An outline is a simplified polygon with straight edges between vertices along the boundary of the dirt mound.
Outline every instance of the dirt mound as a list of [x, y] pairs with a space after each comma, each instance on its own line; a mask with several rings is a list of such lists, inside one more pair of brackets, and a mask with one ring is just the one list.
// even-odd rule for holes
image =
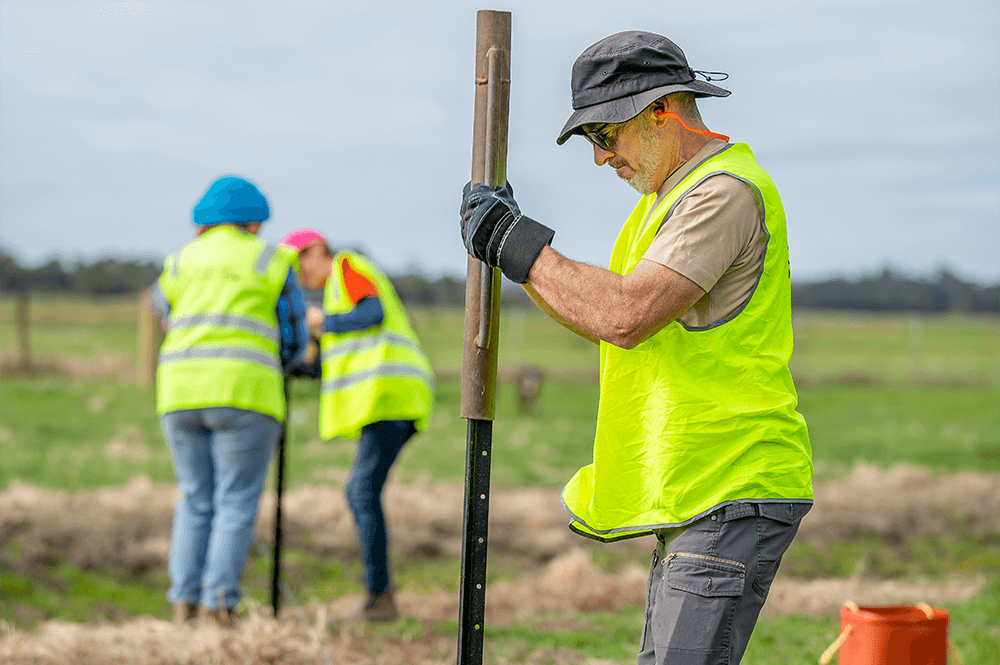
[[[322, 631], [307, 621], [277, 622], [260, 611], [252, 615], [233, 629], [221, 629], [210, 625], [176, 626], [163, 621], [145, 618], [118, 625], [89, 626], [54, 622], [43, 623], [37, 636], [9, 630], [0, 632], [0, 662], [12, 665], [106, 665], [112, 663], [128, 663], [138, 665], [254, 665], [260, 664], [303, 665], [451, 665], [457, 660], [456, 637], [444, 634], [421, 634], [417, 631], [382, 632], [375, 634], [359, 624], [345, 625], [330, 631]], [[568, 650], [540, 649], [515, 660], [526, 665], [614, 665], [613, 661], [589, 658]], [[492, 657], [487, 648], [483, 662], [497, 665], [510, 662], [507, 658]]]
[[[0, 494], [0, 565], [23, 576], [58, 558], [84, 569], [111, 567], [138, 575], [149, 569], [165, 567], [173, 504], [178, 495], [174, 487], [153, 485], [141, 476], [123, 487], [71, 494], [15, 483]], [[871, 535], [892, 543], [924, 534], [995, 537], [1000, 533], [1000, 476], [976, 473], [936, 475], [911, 467], [898, 467], [886, 472], [860, 466], [846, 479], [816, 486], [816, 505], [803, 521], [798, 539], [820, 546], [829, 541]], [[573, 549], [600, 550], [602, 557], [643, 564], [652, 547], [649, 537], [606, 545], [587, 541], [571, 533], [556, 490], [495, 488], [490, 499], [490, 561], [532, 572]], [[457, 555], [461, 552], [464, 488], [457, 484], [388, 485], [385, 498], [394, 553], [422, 558]], [[288, 492], [284, 498], [286, 544], [323, 557], [346, 558], [357, 554], [353, 521], [342, 492], [326, 487], [304, 487]], [[264, 494], [257, 533], [267, 543], [273, 530], [274, 494]], [[1, 546], [15, 536], [22, 547], [15, 558]]]
[[112, 663], [133, 663], [137, 665], [177, 665], [278, 663], [289, 665], [324, 663], [398, 665], [402, 663], [426, 664], [451, 663], [455, 661], [453, 640], [442, 634], [413, 641], [390, 635], [380, 638], [378, 653], [374, 653], [362, 627], [354, 627], [323, 635], [307, 622], [277, 622], [258, 611], [245, 619], [234, 629], [224, 629], [205, 623], [188, 626], [177, 626], [160, 620], [140, 618], [121, 625], [88, 625], [48, 622], [41, 626], [36, 636], [9, 630], [0, 637], [0, 660], [5, 663], [30, 665], [92, 665]]
[[[257, 606], [234, 631], [202, 625], [180, 627], [145, 617], [118, 624], [80, 625], [50, 620], [31, 633], [0, 625], [0, 663], [20, 664], [137, 662], [144, 665], [212, 663], [324, 663], [324, 652], [338, 663], [454, 663], [455, 638], [435, 628], [458, 617], [458, 594], [439, 588], [420, 593], [403, 587], [396, 598], [409, 623], [400, 631], [378, 632], [345, 619], [361, 599], [357, 594], [285, 609], [277, 621]], [[495, 489], [491, 495], [490, 566], [517, 571], [516, 579], [489, 584], [486, 621], [493, 626], [532, 622], [545, 615], [545, 625], [573, 625], [575, 614], [643, 604], [651, 538], [602, 545], [571, 534], [556, 489]], [[84, 569], [118, 569], [125, 578], [165, 570], [175, 490], [138, 477], [126, 486], [74, 494], [45, 490], [17, 483], [0, 493], [0, 567], [27, 578], [67, 562]], [[803, 521], [799, 538], [815, 545], [867, 535], [890, 541], [930, 534], [995, 538], [1000, 534], [1000, 476], [972, 473], [937, 475], [905, 466], [884, 472], [860, 466], [846, 479], [816, 486], [816, 505]], [[464, 488], [457, 484], [389, 485], [385, 496], [394, 556], [420, 560], [457, 559], [461, 551]], [[866, 605], [925, 601], [936, 605], [969, 597], [981, 591], [982, 580], [964, 579], [919, 585], [867, 579], [798, 580], [781, 574], [772, 587], [764, 614], [805, 613], [833, 616], [847, 599]], [[357, 558], [354, 524], [341, 491], [308, 486], [287, 493], [285, 499], [287, 545], [330, 559]], [[524, 655], [518, 662], [579, 663], [578, 653], [544, 650]], [[269, 542], [275, 497], [268, 493], [262, 501], [259, 536]], [[600, 552], [601, 566], [595, 564], [593, 553]]]
[[[0, 565], [20, 575], [29, 577], [41, 567], [67, 561], [82, 569], [113, 568], [135, 575], [166, 566], [173, 505], [179, 495], [173, 487], [152, 484], [141, 476], [123, 487], [71, 494], [15, 483], [0, 495]], [[574, 546], [596, 547], [569, 532], [556, 490], [496, 490], [492, 492], [490, 530], [491, 562], [534, 570]], [[386, 488], [385, 505], [390, 525], [393, 553], [427, 559], [461, 554], [464, 487], [454, 484], [408, 486], [392, 485]], [[341, 491], [320, 487], [305, 487], [288, 492], [283, 499], [285, 545], [328, 558], [346, 558], [358, 556], [354, 522]], [[274, 495], [269, 493], [263, 496], [257, 535], [269, 544], [273, 533]], [[649, 539], [613, 545], [616, 550], [641, 552], [644, 557], [650, 549]], [[16, 557], [8, 553], [1, 545], [16, 537], [21, 545]]]
[[861, 535], [871, 535], [890, 542], [896, 542], [922, 534], [994, 536], [1000, 535], [1000, 476], [973, 472], [935, 475], [926, 470], [901, 464], [885, 472], [866, 466], [858, 466], [847, 479], [815, 486], [815, 506], [803, 520], [797, 538], [818, 545], [833, 539], [844, 539]]
[[[348, 595], [328, 604], [311, 603], [303, 608], [287, 608], [276, 621], [265, 608], [255, 607], [233, 630], [202, 623], [180, 626], [144, 617], [119, 624], [82, 625], [55, 621], [44, 622], [33, 635], [0, 624], [0, 662], [12, 665], [104, 665], [127, 662], [142, 665], [177, 665], [271, 663], [294, 665], [309, 663], [433, 665], [456, 662], [456, 637], [433, 629], [458, 615], [457, 595], [439, 589], [427, 594], [399, 593], [399, 609], [409, 620], [400, 628], [389, 631], [372, 629], [345, 618], [361, 598]], [[579, 612], [614, 609], [626, 604], [642, 605], [646, 583], [646, 571], [631, 566], [613, 575], [595, 568], [588, 552], [576, 548], [554, 559], [540, 574], [489, 586], [486, 624], [496, 626], [535, 620], [545, 611], [544, 627], [572, 627]], [[841, 580], [776, 580], [763, 613], [799, 612], [834, 616], [848, 598], [863, 605], [921, 601], [936, 604], [966, 598], [981, 591], [981, 582], [957, 582], [939, 586]], [[515, 662], [527, 663], [609, 665], [611, 661], [583, 658], [576, 652], [540, 648]], [[485, 662], [499, 664], [511, 661], [487, 655]]]

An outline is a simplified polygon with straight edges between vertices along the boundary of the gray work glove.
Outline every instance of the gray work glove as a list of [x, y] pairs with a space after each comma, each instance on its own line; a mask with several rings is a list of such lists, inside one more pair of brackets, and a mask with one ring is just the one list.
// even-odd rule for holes
[[465, 186], [460, 210], [462, 238], [469, 254], [493, 267], [498, 267], [507, 278], [518, 283], [526, 283], [532, 266], [544, 247], [551, 242], [555, 231], [521, 214], [513, 198], [511, 185], [498, 187], [494, 190], [482, 183], [472, 186], [471, 182]]

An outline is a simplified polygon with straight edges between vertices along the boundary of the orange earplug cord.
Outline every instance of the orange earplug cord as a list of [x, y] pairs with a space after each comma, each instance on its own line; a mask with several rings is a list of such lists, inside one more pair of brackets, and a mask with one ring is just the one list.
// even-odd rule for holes
[[690, 132], [718, 139], [729, 142], [730, 138], [729, 136], [724, 135], [705, 130], [694, 129], [686, 125], [685, 123], [676, 113], [654, 110], [654, 116], [658, 118], [671, 118], [677, 121], [682, 128]]

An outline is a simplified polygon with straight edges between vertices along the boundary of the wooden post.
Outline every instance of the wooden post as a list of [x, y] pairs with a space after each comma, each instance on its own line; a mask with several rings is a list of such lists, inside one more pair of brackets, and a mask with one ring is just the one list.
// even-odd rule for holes
[[31, 345], [30, 296], [27, 290], [22, 290], [17, 293], [15, 313], [15, 322], [18, 351], [17, 363], [19, 367], [30, 370], [32, 363]]
[[148, 289], [143, 289], [140, 293], [138, 299], [138, 355], [136, 371], [136, 381], [141, 386], [151, 386], [155, 381], [159, 350], [164, 338], [164, 334], [160, 317], [155, 309]]
[[[472, 176], [472, 183], [488, 183], [494, 187], [506, 183], [506, 163], [510, 73], [510, 12], [480, 10], [477, 14], [476, 75]], [[495, 413], [496, 377], [498, 349], [500, 272], [469, 256], [467, 265], [461, 417], [473, 420], [493, 421]]]
[[[490, 474], [493, 418], [495, 414], [499, 314], [500, 272], [470, 257], [467, 266], [461, 417], [468, 419], [466, 473], [466, 502], [464, 514], [458, 640], [458, 665], [481, 665], [483, 654]], [[496, 186], [506, 183], [506, 159], [510, 74], [511, 13], [482, 10], [477, 13], [477, 38], [475, 60], [475, 101], [472, 182]]]

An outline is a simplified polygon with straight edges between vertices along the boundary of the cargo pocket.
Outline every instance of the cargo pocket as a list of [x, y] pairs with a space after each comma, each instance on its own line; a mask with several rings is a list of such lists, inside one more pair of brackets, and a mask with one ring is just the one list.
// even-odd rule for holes
[[[663, 560], [666, 601], [662, 606], [665, 610], [656, 620], [665, 630], [660, 634], [669, 635], [668, 654], [676, 650], [721, 653], [728, 651], [735, 606], [744, 592], [745, 580], [745, 567], [743, 563], [706, 555], [678, 552], [673, 552]], [[677, 652], [674, 657], [681, 658]]]
[[664, 559], [665, 577], [669, 586], [675, 589], [692, 593], [707, 597], [742, 596], [745, 580], [745, 567], [743, 563], [705, 555], [674, 552]]

